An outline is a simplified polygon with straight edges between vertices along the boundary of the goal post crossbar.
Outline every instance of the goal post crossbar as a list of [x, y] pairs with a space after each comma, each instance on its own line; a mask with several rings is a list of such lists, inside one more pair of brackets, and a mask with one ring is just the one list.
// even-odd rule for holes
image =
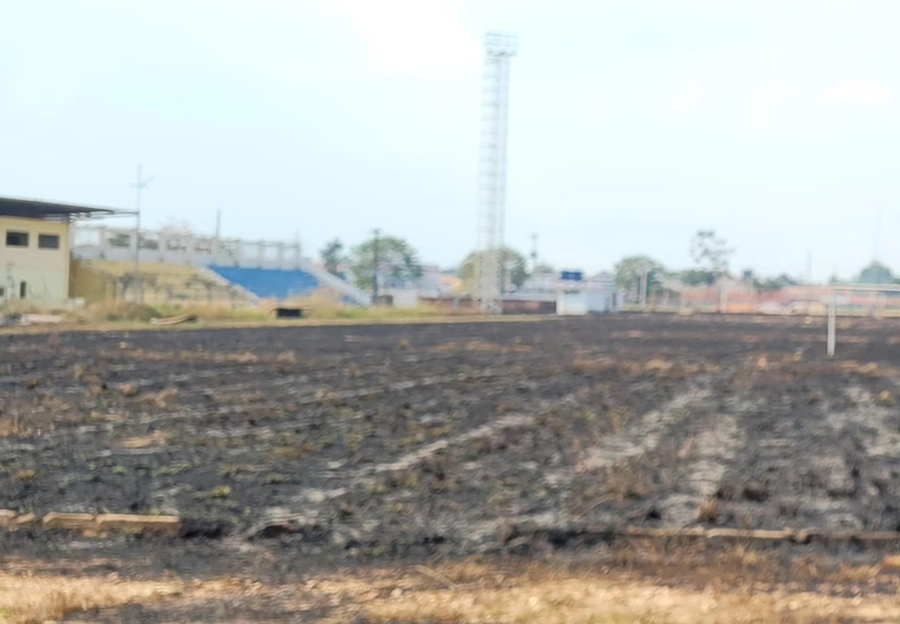
[[827, 344], [826, 348], [828, 357], [833, 357], [835, 352], [836, 342], [836, 328], [837, 306], [838, 293], [843, 292], [862, 292], [885, 293], [900, 293], [900, 284], [848, 284], [844, 285], [832, 285], [828, 301], [827, 330]]

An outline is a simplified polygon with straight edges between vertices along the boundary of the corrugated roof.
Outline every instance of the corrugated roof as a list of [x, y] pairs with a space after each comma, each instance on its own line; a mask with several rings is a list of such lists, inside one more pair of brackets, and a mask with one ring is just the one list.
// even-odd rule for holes
[[0, 197], [0, 217], [11, 217], [69, 221], [79, 218], [102, 215], [114, 214], [118, 211], [113, 209], [60, 203], [37, 200], [5, 197]]

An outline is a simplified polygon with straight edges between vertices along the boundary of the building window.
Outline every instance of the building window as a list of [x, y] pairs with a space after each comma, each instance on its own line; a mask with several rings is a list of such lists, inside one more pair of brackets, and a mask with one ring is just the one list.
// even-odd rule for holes
[[51, 234], [39, 234], [38, 241], [38, 247], [41, 249], [59, 249], [60, 245], [60, 239], [59, 235]]
[[29, 235], [27, 232], [13, 231], [6, 231], [6, 247], [28, 247], [29, 243]]
[[27, 296], [27, 284], [25, 281], [21, 281], [20, 284], [20, 299], [25, 299]]

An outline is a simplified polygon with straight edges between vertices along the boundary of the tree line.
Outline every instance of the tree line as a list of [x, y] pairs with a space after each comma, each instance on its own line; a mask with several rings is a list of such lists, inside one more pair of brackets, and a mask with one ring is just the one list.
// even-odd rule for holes
[[[399, 237], [378, 235], [348, 249], [338, 238], [328, 242], [320, 252], [320, 259], [326, 270], [337, 276], [352, 282], [361, 289], [372, 290], [374, 286], [375, 269], [378, 265], [379, 287], [388, 287], [413, 283], [422, 278], [424, 271], [418, 252], [405, 240]], [[501, 252], [501, 265], [508, 282], [514, 288], [520, 288], [531, 275], [526, 257], [514, 249], [507, 247]], [[468, 254], [452, 272], [470, 286], [476, 277], [482, 254], [476, 251]], [[537, 271], [552, 270], [551, 266], [539, 265], [533, 268]]]
[[[712, 286], [724, 277], [732, 277], [730, 270], [730, 262], [735, 249], [714, 231], [701, 229], [690, 240], [689, 251], [695, 266], [681, 270], [669, 270], [662, 263], [647, 255], [635, 255], [624, 258], [615, 265], [614, 270], [617, 285], [628, 292], [637, 293], [642, 286], [646, 287], [648, 295], [657, 296], [674, 287], [676, 283], [685, 286]], [[760, 291], [775, 291], [785, 287], [800, 284], [798, 280], [785, 273], [773, 277], [761, 278], [751, 269], [745, 269], [737, 276], [744, 282], [750, 284]]]
[[[622, 258], [613, 268], [616, 285], [627, 292], [638, 293], [643, 285], [649, 295], [656, 296], [671, 288], [675, 282], [685, 286], [711, 286], [724, 277], [731, 277], [730, 264], [735, 249], [712, 229], [700, 229], [690, 240], [689, 249], [694, 266], [680, 270], [671, 270], [649, 255], [637, 254]], [[416, 282], [424, 275], [419, 253], [406, 240], [393, 236], [378, 236], [348, 248], [338, 239], [331, 240], [320, 252], [322, 264], [330, 273], [353, 282], [362, 289], [372, 290], [377, 256], [380, 286], [405, 285]], [[503, 249], [501, 263], [509, 285], [514, 289], [520, 288], [532, 274], [553, 272], [553, 266], [541, 263], [529, 268], [528, 259], [521, 253], [509, 247]], [[800, 280], [786, 273], [771, 277], [759, 277], [750, 269], [744, 269], [736, 277], [762, 291], [775, 291], [788, 286], [799, 285]], [[874, 261], [849, 280], [857, 283], [880, 284], [900, 283], [900, 277], [896, 277], [887, 266]], [[481, 258], [480, 252], [470, 252], [456, 268], [450, 271], [470, 287], [476, 276]], [[838, 277], [832, 277], [829, 283], [839, 283]]]
[[[624, 258], [616, 264], [614, 269], [617, 285], [626, 291], [637, 293], [646, 280], [646, 288], [649, 295], [659, 295], [676, 281], [685, 286], [712, 286], [722, 277], [732, 277], [729, 270], [729, 263], [734, 250], [724, 239], [717, 236], [714, 230], [699, 230], [690, 241], [690, 254], [696, 266], [682, 270], [669, 270], [662, 263], [647, 255], [635, 255]], [[798, 286], [802, 281], [786, 273], [764, 278], [756, 275], [752, 269], [745, 269], [736, 277], [760, 291], [776, 291], [788, 286]], [[846, 281], [861, 284], [900, 284], [900, 276], [895, 276], [890, 268], [876, 260]], [[829, 280], [829, 285], [845, 282], [833, 275]]]

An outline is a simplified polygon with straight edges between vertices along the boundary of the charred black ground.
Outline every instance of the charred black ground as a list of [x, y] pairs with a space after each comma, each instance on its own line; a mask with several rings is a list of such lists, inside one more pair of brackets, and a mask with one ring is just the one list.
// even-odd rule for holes
[[0, 336], [0, 507], [26, 512], [70, 511], [180, 514], [186, 521], [181, 539], [210, 538], [227, 545], [275, 540], [283, 547], [325, 560], [349, 557], [413, 558], [437, 552], [455, 555], [533, 548], [535, 538], [556, 548], [576, 544], [584, 528], [615, 525], [688, 526], [696, 524], [753, 528], [900, 529], [900, 414], [894, 404], [900, 364], [900, 324], [890, 320], [841, 320], [837, 359], [826, 360], [822, 318], [621, 316], [592, 319], [520, 322], [76, 333]]

